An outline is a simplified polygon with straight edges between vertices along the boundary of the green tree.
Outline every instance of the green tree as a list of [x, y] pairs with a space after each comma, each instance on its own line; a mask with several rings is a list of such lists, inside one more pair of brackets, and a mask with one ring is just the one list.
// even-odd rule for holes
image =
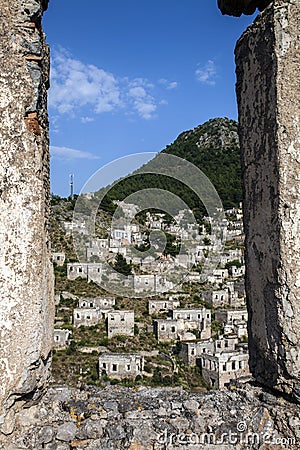
[[131, 265], [127, 263], [125, 258], [124, 258], [122, 254], [118, 253], [117, 253], [115, 262], [113, 268], [118, 272], [127, 276], [131, 274], [132, 274], [132, 270]]

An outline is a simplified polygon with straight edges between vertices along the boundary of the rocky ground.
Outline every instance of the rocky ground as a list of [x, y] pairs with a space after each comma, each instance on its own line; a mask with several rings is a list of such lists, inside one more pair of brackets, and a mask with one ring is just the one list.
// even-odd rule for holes
[[4, 430], [8, 434], [0, 436], [0, 450], [19, 450], [24, 449], [45, 450], [115, 450], [202, 449], [240, 450], [249, 449], [299, 449], [300, 429], [300, 407], [250, 384], [240, 384], [228, 390], [210, 392], [199, 394], [191, 394], [179, 388], [150, 388], [144, 387], [132, 389], [118, 386], [110, 386], [102, 390], [92, 387], [82, 390], [59, 386], [51, 387], [38, 403], [33, 404], [27, 403], [17, 415], [14, 422], [11, 417]]

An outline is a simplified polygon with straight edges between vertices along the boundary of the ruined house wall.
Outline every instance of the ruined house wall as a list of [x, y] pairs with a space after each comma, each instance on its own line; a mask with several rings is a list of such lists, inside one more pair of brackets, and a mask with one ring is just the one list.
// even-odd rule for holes
[[266, 385], [289, 393], [293, 391], [297, 395], [300, 365], [299, 356], [300, 321], [300, 245], [299, 234], [300, 212], [300, 140], [299, 108], [300, 102], [299, 75], [300, 71], [299, 39], [300, 19], [300, 2], [296, 0], [276, 0], [264, 10], [242, 36], [236, 47], [237, 81], [244, 194], [244, 221], [246, 240], [246, 286], [249, 314], [249, 334], [250, 368], [257, 380]]
[[0, 380], [0, 424], [4, 422], [5, 411], [19, 398], [28, 394], [33, 398], [38, 394], [48, 376], [51, 359], [50, 355], [53, 336], [53, 283], [50, 247], [48, 233], [49, 201], [49, 162], [47, 104], [46, 91], [48, 87], [49, 51], [45, 43], [41, 23], [42, 12], [47, 6], [48, 0], [0, 0], [0, 25], [1, 29], [0, 52], [1, 61], [0, 78], [0, 113], [1, 117], [0, 138], [0, 272]]

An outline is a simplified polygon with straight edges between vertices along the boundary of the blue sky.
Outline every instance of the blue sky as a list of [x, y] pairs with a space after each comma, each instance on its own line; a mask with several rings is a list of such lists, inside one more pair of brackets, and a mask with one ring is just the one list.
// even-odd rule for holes
[[62, 196], [69, 196], [69, 173], [75, 173], [75, 192], [79, 192], [90, 176], [97, 170], [115, 159], [134, 153], [158, 152], [174, 141], [181, 132], [195, 127], [207, 120], [216, 117], [238, 118], [234, 88], [235, 82], [234, 51], [235, 42], [254, 17], [235, 18], [222, 16], [217, 8], [215, 0], [129, 0], [50, 0], [48, 11], [44, 14], [44, 27], [51, 50], [51, 87], [49, 93], [49, 106], [51, 153], [51, 191]]

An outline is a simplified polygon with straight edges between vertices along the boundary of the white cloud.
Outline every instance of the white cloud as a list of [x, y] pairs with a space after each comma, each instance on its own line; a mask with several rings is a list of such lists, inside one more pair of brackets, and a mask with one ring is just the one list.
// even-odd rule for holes
[[73, 115], [84, 108], [87, 115], [81, 117], [81, 123], [87, 123], [94, 120], [93, 114], [98, 114], [108, 112], [114, 112], [122, 109], [127, 114], [135, 113], [144, 119], [151, 119], [157, 109], [157, 105], [160, 101], [155, 99], [153, 92], [155, 86], [147, 80], [142, 78], [136, 78], [132, 80], [125, 78], [119, 78], [107, 71], [94, 65], [85, 64], [78, 60], [74, 59], [70, 53], [64, 49], [61, 48], [52, 52], [51, 80], [51, 87], [49, 91], [49, 105], [60, 115], [66, 114]]
[[81, 122], [85, 124], [85, 123], [89, 123], [94, 121], [95, 119], [91, 117], [87, 116], [83, 117], [81, 117]]
[[204, 66], [200, 66], [196, 69], [195, 74], [198, 81], [205, 84], [210, 85], [215, 85], [216, 83], [215, 79], [217, 74], [216, 66], [213, 60], [208, 60], [206, 64]]
[[50, 146], [50, 152], [51, 156], [55, 157], [55, 158], [63, 160], [80, 159], [99, 159], [99, 157], [89, 152], [74, 149], [66, 147]]
[[129, 88], [127, 96], [130, 103], [139, 116], [147, 120], [152, 119], [157, 109], [157, 106], [154, 98], [149, 92], [154, 86], [146, 80], [141, 78], [138, 78], [129, 83]]
[[166, 79], [163, 78], [159, 80], [159, 83], [163, 85], [167, 90], [171, 90], [176, 89], [179, 85], [180, 84], [176, 81], [169, 81]]
[[75, 59], [63, 48], [58, 51], [54, 51], [53, 55], [51, 75], [51, 87], [49, 93], [49, 105], [61, 114], [68, 113], [73, 113], [79, 108], [88, 105], [93, 107], [94, 111], [98, 113], [110, 111], [121, 104], [119, 87], [116, 78], [110, 73], [93, 65], [86, 65]]

